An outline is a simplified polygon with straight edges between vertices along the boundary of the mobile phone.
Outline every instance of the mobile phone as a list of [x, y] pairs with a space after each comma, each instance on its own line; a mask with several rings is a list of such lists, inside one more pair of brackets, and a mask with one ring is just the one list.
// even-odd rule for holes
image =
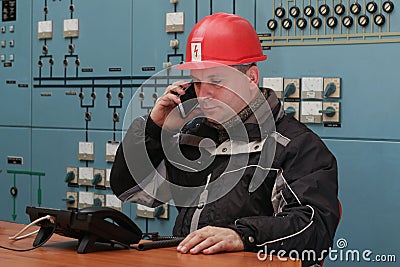
[[185, 94], [181, 95], [180, 96], [181, 103], [178, 105], [178, 109], [182, 118], [186, 118], [197, 106], [198, 105], [197, 96], [195, 91], [194, 84], [195, 83], [191, 82], [189, 88], [188, 86], [185, 90]]

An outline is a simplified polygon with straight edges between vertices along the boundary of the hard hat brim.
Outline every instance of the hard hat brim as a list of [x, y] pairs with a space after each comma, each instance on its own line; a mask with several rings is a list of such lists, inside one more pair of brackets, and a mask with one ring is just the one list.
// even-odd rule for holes
[[205, 69], [223, 66], [228, 66], [229, 64], [224, 63], [224, 64], [213, 61], [202, 61], [200, 62], [185, 62], [181, 64], [174, 66], [174, 69], [181, 70], [190, 70], [201, 69]]
[[267, 58], [266, 54], [262, 56], [251, 58], [247, 58], [246, 60], [240, 61], [209, 61], [205, 60], [203, 61], [199, 61], [185, 62], [181, 64], [174, 66], [173, 68], [177, 70], [188, 70], [205, 69], [223, 66], [228, 66], [245, 64], [266, 60]]

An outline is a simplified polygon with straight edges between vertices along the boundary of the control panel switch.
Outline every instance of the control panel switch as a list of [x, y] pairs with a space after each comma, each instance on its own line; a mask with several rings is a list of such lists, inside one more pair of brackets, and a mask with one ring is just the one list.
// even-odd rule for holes
[[323, 94], [324, 98], [340, 98], [341, 96], [341, 82], [340, 78], [324, 78], [324, 92]]
[[173, 40], [170, 40], [170, 47], [174, 49], [178, 49], [179, 47], [179, 40], [175, 39], [171, 39]]
[[66, 176], [64, 180], [66, 183], [71, 184], [78, 184], [78, 168], [74, 167], [67, 167], [66, 172]]
[[299, 106], [300, 106], [299, 102], [284, 102], [283, 107], [286, 115], [287, 114], [288, 116], [292, 116], [297, 120], [299, 120]]
[[283, 97], [286, 98], [299, 98], [300, 96], [300, 79], [284, 78], [284, 88]]
[[340, 102], [324, 102], [323, 105], [323, 109], [319, 111], [322, 115], [323, 113], [322, 121], [325, 122], [340, 122]]

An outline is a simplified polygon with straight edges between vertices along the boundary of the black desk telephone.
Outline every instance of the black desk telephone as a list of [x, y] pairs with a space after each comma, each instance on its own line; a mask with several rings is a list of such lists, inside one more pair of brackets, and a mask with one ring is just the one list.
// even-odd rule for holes
[[54, 221], [46, 220], [36, 223], [41, 227], [33, 244], [35, 247], [40, 246], [46, 242], [51, 236], [54, 233], [68, 237], [79, 239], [77, 253], [86, 253], [91, 250], [96, 242], [107, 243], [113, 245], [117, 244], [127, 248], [132, 244], [137, 244], [140, 240], [142, 236], [142, 232], [132, 220], [123, 213], [111, 208], [103, 207], [93, 207], [81, 209], [77, 211], [63, 210], [45, 208], [28, 206], [25, 212], [30, 216], [30, 220], [33, 221], [47, 215], [54, 217]]

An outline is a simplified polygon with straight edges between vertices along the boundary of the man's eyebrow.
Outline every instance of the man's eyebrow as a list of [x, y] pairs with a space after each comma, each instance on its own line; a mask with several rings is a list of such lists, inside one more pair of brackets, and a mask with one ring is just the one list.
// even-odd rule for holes
[[[220, 74], [211, 74], [207, 76], [207, 79], [220, 78], [221, 78], [224, 76]], [[192, 80], [202, 81], [200, 79], [192, 75], [191, 76]]]

